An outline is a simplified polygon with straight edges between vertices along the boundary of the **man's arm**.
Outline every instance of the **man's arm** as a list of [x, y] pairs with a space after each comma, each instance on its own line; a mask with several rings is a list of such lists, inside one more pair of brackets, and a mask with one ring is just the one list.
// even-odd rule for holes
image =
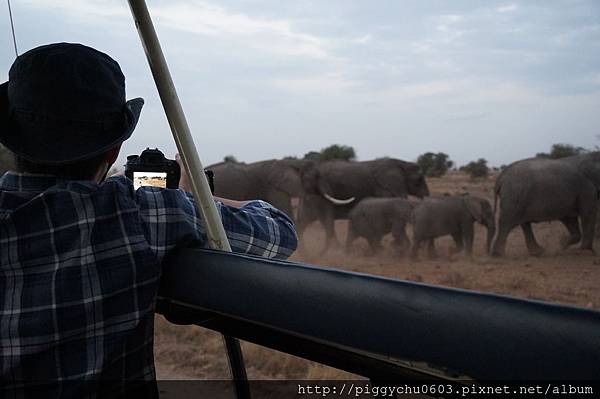
[[[248, 201], [244, 202], [228, 200], [220, 201], [216, 199], [216, 204], [233, 251], [271, 258], [285, 259], [293, 253], [297, 246], [297, 237], [293, 223], [287, 215], [263, 201]], [[193, 196], [181, 190], [167, 189], [152, 187], [142, 187], [135, 192], [135, 199], [139, 206], [143, 229], [151, 248], [161, 260], [172, 249], [192, 241], [198, 241], [203, 245], [208, 246], [205, 226], [197, 210]], [[132, 186], [132, 184], [126, 177], [112, 177], [111, 179], [122, 179]]]
[[271, 258], [289, 258], [297, 247], [297, 236], [293, 223], [287, 215], [266, 202], [258, 200], [242, 202], [240, 207], [231, 206], [217, 200], [216, 203], [228, 238], [233, 251]]
[[[267, 257], [288, 258], [297, 247], [297, 237], [293, 223], [286, 214], [263, 201], [239, 201], [218, 197], [214, 197], [233, 251]], [[179, 155], [177, 153], [175, 158], [179, 165], [181, 172], [179, 184], [179, 188], [185, 192], [190, 201], [195, 201], [191, 193], [191, 186], [188, 175]]]
[[240, 208], [248, 203], [250, 201], [240, 201], [214, 196], [212, 197], [217, 201], [222, 203], [225, 205], [230, 206], [236, 208]]

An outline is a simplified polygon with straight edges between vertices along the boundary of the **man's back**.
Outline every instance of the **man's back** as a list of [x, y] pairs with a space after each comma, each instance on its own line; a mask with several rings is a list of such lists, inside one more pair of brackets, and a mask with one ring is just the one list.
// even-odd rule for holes
[[[155, 394], [153, 354], [153, 314], [162, 258], [171, 248], [193, 241], [206, 242], [192, 199], [181, 190], [146, 188], [134, 192], [132, 182], [123, 177], [112, 178], [101, 184], [82, 181], [61, 181], [49, 176], [8, 173], [0, 178], [0, 292], [2, 384], [6, 388], [23, 384], [25, 392], [36, 387], [36, 383], [50, 383], [65, 396], [85, 396], [85, 390], [97, 392], [103, 388], [114, 390], [117, 395], [126, 394], [128, 389], [151, 389], [145, 395]], [[295, 245], [292, 223], [266, 203], [255, 201], [238, 210], [219, 205], [234, 251], [281, 257], [289, 256]], [[252, 242], [274, 242], [268, 230], [259, 226], [275, 222], [273, 234], [282, 238], [269, 248], [256, 247]], [[54, 396], [45, 386], [45, 396]]]
[[120, 381], [123, 388], [135, 381], [152, 381], [154, 377], [152, 346], [153, 308], [160, 271], [159, 258], [150, 248], [141, 226], [139, 210], [130, 193], [122, 192], [127, 186], [110, 182], [100, 185], [90, 182], [57, 182], [53, 177], [9, 174], [0, 178], [0, 292], [0, 300], [2, 348], [2, 385], [25, 384], [35, 389], [36, 383], [52, 383], [56, 388], [84, 396], [83, 390], [101, 388], [93, 383], [99, 380], [113, 380], [112, 384], [103, 385], [116, 390], [115, 382]]

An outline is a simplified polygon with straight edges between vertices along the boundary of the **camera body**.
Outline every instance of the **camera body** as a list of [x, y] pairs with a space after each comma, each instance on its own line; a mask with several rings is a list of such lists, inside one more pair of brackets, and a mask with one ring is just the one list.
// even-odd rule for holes
[[175, 189], [179, 188], [179, 183], [181, 172], [178, 163], [174, 160], [167, 159], [161, 151], [156, 148], [153, 149], [148, 148], [139, 155], [128, 155], [125, 167], [125, 176], [134, 181], [135, 188], [142, 186], [154, 186]]
[[[161, 151], [156, 148], [154, 149], [147, 148], [139, 155], [131, 155], [127, 156], [127, 162], [125, 166], [125, 176], [132, 180], [136, 189], [142, 186], [153, 186], [174, 189], [178, 188], [181, 175], [181, 171], [178, 163], [174, 160], [167, 159]], [[209, 170], [204, 170], [208, 180], [211, 191], [214, 195], [214, 173]]]

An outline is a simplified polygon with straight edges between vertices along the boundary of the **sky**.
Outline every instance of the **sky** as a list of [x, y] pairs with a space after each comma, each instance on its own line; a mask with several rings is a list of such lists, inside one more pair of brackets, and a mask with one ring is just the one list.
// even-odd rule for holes
[[[552, 143], [567, 143], [588, 148], [600, 147], [600, 0], [532, 1], [340, 0], [288, 1], [262, 0], [153, 0], [147, 2], [203, 165], [207, 166], [230, 154], [245, 162], [299, 155], [334, 144], [353, 145], [359, 161], [388, 156], [412, 161], [425, 151], [446, 152], [459, 166], [483, 157], [494, 167], [550, 150]], [[105, 52], [118, 61], [126, 77], [128, 98], [143, 97], [146, 102], [135, 133], [123, 146], [118, 164], [123, 164], [127, 154], [138, 154], [147, 147], [158, 148], [173, 159], [176, 148], [126, 1], [102, 0], [11, 0], [19, 53], [43, 44], [62, 41], [83, 43]], [[0, 8], [0, 80], [5, 81], [15, 56], [7, 6]]]

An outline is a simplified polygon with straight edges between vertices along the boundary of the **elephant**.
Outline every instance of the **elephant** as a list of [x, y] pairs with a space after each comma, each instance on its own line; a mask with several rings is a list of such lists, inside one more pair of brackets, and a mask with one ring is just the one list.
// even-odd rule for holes
[[300, 205], [297, 230], [299, 237], [310, 222], [318, 220], [323, 224], [326, 233], [325, 250], [333, 243], [337, 243], [334, 228], [334, 219], [346, 219], [351, 209], [362, 199], [369, 197], [397, 197], [406, 198], [411, 195], [421, 198], [429, 195], [429, 190], [422, 172], [417, 164], [391, 158], [384, 158], [375, 160], [360, 162], [336, 160], [320, 162], [304, 168], [302, 172], [302, 181], [305, 193]]
[[435, 257], [434, 238], [450, 234], [455, 241], [456, 247], [452, 252], [457, 253], [465, 249], [468, 257], [472, 257], [474, 233], [474, 221], [487, 227], [487, 253], [495, 232], [495, 222], [491, 204], [485, 199], [467, 194], [427, 198], [416, 205], [413, 211], [413, 245], [411, 255], [413, 259], [417, 259], [419, 250], [424, 241], [428, 242], [429, 257]]
[[215, 195], [236, 200], [247, 200], [260, 199], [268, 202], [294, 219], [292, 204], [292, 197], [303, 197], [303, 188], [301, 178], [301, 169], [308, 163], [298, 160], [267, 160], [251, 163], [223, 162], [206, 167], [214, 172], [215, 186]]
[[600, 151], [586, 154], [557, 159], [532, 158], [518, 161], [505, 168], [496, 179], [494, 193], [494, 214], [499, 203], [498, 232], [492, 251], [492, 256], [504, 256], [507, 236], [514, 227], [520, 225], [524, 234], [529, 255], [539, 256], [545, 251], [536, 241], [530, 223], [558, 220], [567, 228], [569, 235], [562, 243], [563, 249], [581, 241], [581, 249], [593, 251], [593, 243], [596, 213], [596, 204], [600, 187]]
[[360, 201], [349, 213], [349, 221], [347, 238], [346, 243], [346, 250], [349, 251], [354, 240], [359, 237], [366, 238], [370, 246], [370, 250], [374, 253], [381, 249], [381, 241], [384, 235], [391, 233], [394, 238], [394, 246], [401, 254], [411, 245], [406, 233], [406, 225], [411, 219], [412, 211], [416, 203], [407, 199], [396, 197], [385, 197], [379, 198], [369, 197]]

